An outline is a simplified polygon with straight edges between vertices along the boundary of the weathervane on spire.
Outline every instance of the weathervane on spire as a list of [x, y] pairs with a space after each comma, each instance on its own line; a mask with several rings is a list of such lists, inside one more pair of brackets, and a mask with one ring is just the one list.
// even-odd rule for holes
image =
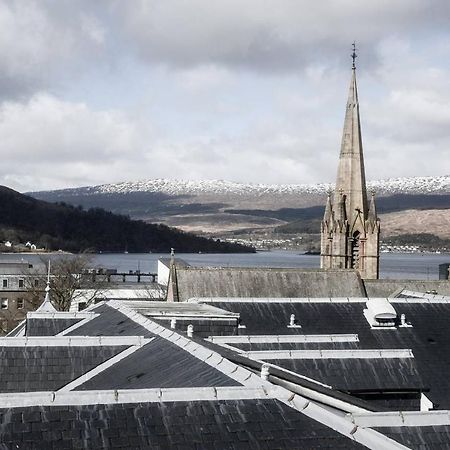
[[352, 49], [353, 51], [351, 55], [352, 59], [352, 69], [354, 69], [356, 68], [355, 61], [357, 57], [356, 48], [356, 42], [354, 41], [352, 45]]

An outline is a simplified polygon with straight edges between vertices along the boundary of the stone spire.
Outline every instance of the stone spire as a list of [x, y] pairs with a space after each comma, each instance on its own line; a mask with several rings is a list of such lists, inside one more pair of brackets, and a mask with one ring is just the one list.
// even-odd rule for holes
[[377, 216], [374, 195], [369, 208], [368, 204], [363, 153], [356, 73], [356, 46], [354, 42], [352, 57], [352, 75], [346, 109], [335, 192], [333, 202], [328, 198], [322, 223], [321, 242], [321, 269], [357, 269], [362, 278], [378, 279], [379, 269], [379, 244], [380, 222]]
[[171, 256], [169, 269], [169, 273], [167, 289], [166, 302], [180, 302], [179, 298], [178, 285], [176, 265], [174, 249], [171, 247]]
[[[352, 74], [346, 110], [342, 139], [336, 186], [336, 192], [342, 192], [346, 198], [346, 212], [349, 223], [353, 223], [354, 219], [355, 211], [361, 211], [363, 218], [367, 218], [368, 209], [362, 141], [359, 108], [357, 85], [356, 80], [356, 69], [354, 61], [356, 57], [356, 53], [352, 53], [353, 61]], [[338, 200], [335, 197], [335, 207]]]

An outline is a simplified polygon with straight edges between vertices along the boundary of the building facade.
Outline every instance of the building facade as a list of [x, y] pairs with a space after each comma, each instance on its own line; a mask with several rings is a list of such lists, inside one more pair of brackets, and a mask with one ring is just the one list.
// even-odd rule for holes
[[[351, 82], [346, 110], [337, 178], [334, 194], [329, 193], [321, 228], [321, 269], [357, 269], [363, 279], [377, 279], [379, 275], [379, 246], [380, 222], [377, 215], [374, 192], [369, 203], [367, 195], [364, 164], [355, 64], [353, 62]], [[353, 61], [356, 56], [354, 52]]]

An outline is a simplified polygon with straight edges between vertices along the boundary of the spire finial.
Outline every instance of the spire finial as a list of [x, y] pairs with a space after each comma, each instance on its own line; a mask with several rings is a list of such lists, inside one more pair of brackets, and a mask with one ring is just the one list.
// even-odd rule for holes
[[51, 264], [50, 260], [49, 258], [48, 265], [47, 282], [47, 284], [45, 290], [48, 293], [50, 290], [50, 282]]
[[356, 48], [356, 41], [354, 41], [352, 45], [352, 50], [353, 50], [351, 55], [352, 59], [352, 69], [356, 69], [355, 61], [357, 57]]

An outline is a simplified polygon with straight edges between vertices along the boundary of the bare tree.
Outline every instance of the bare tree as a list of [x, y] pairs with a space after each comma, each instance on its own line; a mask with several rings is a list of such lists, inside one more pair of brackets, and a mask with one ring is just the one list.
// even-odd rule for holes
[[[91, 258], [87, 255], [67, 255], [51, 261], [50, 287], [50, 297], [52, 302], [56, 309], [60, 311], [68, 311], [72, 302], [76, 302], [82, 300], [87, 306], [100, 296], [102, 291], [106, 290], [106, 279], [101, 276], [94, 276], [92, 272], [92, 263]], [[41, 267], [29, 273], [26, 279], [26, 287], [31, 299], [33, 303], [40, 303], [43, 298], [43, 291], [47, 278], [46, 270]], [[46, 266], [48, 265], [48, 259], [42, 259]]]

